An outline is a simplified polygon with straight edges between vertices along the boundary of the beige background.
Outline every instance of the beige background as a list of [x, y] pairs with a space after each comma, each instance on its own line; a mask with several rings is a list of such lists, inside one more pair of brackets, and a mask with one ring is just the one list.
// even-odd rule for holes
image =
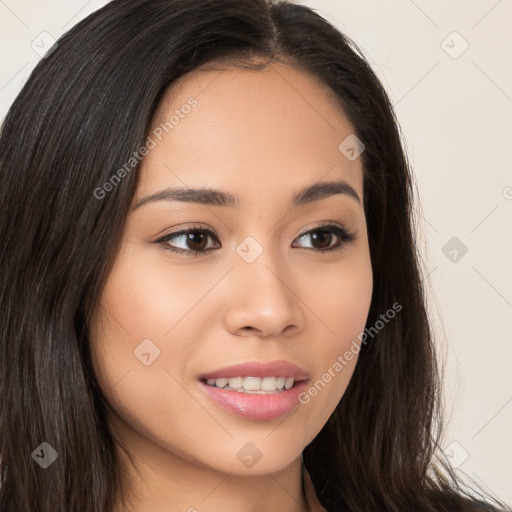
[[[453, 464], [512, 505], [512, 328], [512, 160], [510, 149], [512, 138], [512, 69], [509, 58], [512, 47], [512, 2], [508, 0], [456, 0], [433, 2], [425, 0], [305, 0], [300, 2], [316, 9], [356, 41], [383, 82], [396, 108], [416, 177], [421, 211], [418, 215], [435, 331], [446, 368], [447, 435], [443, 445]], [[83, 17], [107, 2], [99, 0], [47, 0], [43, 3], [32, 0], [0, 0], [0, 121], [53, 36], [55, 40]]]

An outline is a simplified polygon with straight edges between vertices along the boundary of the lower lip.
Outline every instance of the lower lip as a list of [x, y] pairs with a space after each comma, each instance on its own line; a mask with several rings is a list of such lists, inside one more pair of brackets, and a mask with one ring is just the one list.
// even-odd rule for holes
[[298, 398], [301, 392], [305, 391], [307, 385], [307, 381], [301, 381], [291, 388], [281, 392], [265, 394], [255, 394], [222, 389], [210, 386], [199, 380], [199, 386], [205, 394], [217, 404], [225, 410], [236, 415], [249, 419], [258, 420], [268, 420], [277, 418], [291, 411], [299, 402]]

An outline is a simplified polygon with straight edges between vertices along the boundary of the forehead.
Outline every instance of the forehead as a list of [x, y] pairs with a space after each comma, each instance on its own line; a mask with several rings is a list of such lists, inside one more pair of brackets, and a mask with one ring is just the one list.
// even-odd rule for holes
[[198, 69], [183, 76], [166, 91], [155, 114], [149, 134], [156, 144], [143, 161], [140, 170], [141, 176], [138, 196], [162, 187], [199, 185], [220, 188], [228, 186], [239, 195], [272, 189], [276, 192], [290, 190], [320, 180], [345, 179], [362, 195], [362, 160], [349, 161], [341, 152], [338, 145], [355, 131], [335, 99], [333, 92], [311, 75], [281, 63], [273, 63], [259, 70], [234, 68], [220, 70]]

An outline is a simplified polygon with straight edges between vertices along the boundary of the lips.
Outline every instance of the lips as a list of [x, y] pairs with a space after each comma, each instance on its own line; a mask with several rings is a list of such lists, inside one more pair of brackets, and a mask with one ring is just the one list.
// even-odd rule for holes
[[[229, 413], [250, 420], [272, 420], [290, 412], [299, 402], [298, 397], [306, 388], [309, 375], [305, 370], [287, 361], [281, 360], [267, 363], [255, 361], [224, 367], [198, 376], [198, 387], [205, 394], [209, 401]], [[232, 389], [229, 385], [224, 388], [216, 386], [217, 383], [224, 384], [228, 382], [232, 384], [242, 379], [245, 387], [236, 389]], [[255, 389], [267, 383], [273, 384], [274, 390], [264, 391], [266, 390], [253, 391], [249, 388]], [[284, 380], [293, 384], [276, 389], [278, 380]], [[249, 389], [245, 388], [247, 384]]]
[[225, 367], [199, 375], [198, 379], [202, 381], [206, 381], [210, 379], [245, 377], [258, 377], [262, 379], [269, 377], [278, 377], [293, 378], [295, 382], [299, 382], [308, 379], [308, 373], [303, 369], [285, 360], [279, 360], [266, 363], [265, 362], [253, 361], [247, 362]]

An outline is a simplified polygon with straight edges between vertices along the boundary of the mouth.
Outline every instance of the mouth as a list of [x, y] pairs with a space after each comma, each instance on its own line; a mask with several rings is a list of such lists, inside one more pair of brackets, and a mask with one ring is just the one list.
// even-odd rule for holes
[[283, 392], [292, 388], [305, 379], [299, 380], [295, 380], [295, 378], [282, 376], [278, 377], [266, 377], [264, 378], [252, 376], [245, 377], [239, 376], [238, 377], [201, 379], [204, 384], [220, 389], [242, 393], [259, 394], [273, 394]]
[[297, 404], [300, 393], [305, 390], [309, 376], [306, 371], [286, 361], [281, 360], [269, 363], [254, 361], [223, 368], [198, 376], [199, 386], [211, 402], [228, 412], [247, 419], [264, 420], [274, 419], [292, 410]]

